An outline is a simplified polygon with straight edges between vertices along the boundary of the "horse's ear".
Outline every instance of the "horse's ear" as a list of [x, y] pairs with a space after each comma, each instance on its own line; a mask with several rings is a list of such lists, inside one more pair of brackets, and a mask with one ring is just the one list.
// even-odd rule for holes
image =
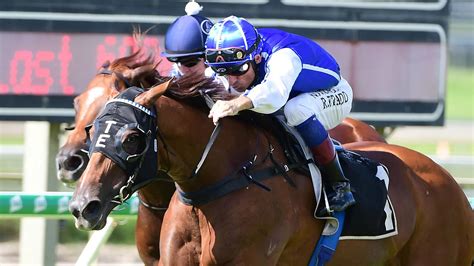
[[116, 90], [113, 90], [110, 95], [110, 99], [115, 98], [118, 94], [119, 96], [120, 92]]
[[111, 60], [107, 60], [102, 64], [101, 68], [103, 68], [107, 69], [110, 65], [111, 64], [110, 61]]
[[150, 65], [146, 65], [138, 67], [134, 69], [131, 69], [124, 71], [123, 76], [128, 79], [133, 81], [140, 77], [142, 75], [150, 72], [154, 70], [156, 66], [155, 64], [148, 64]]
[[174, 78], [170, 78], [169, 80], [165, 82], [150, 88], [150, 89], [143, 93], [137, 96], [135, 100], [138, 103], [149, 108], [154, 105], [154, 104], [159, 97], [164, 94], [170, 85]]

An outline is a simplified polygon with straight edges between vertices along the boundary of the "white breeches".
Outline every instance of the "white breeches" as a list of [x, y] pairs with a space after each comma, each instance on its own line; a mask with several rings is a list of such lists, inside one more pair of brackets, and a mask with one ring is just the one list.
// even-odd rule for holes
[[342, 122], [342, 121], [349, 113], [352, 107], [353, 92], [351, 87], [345, 79], [341, 78], [341, 81], [334, 87], [328, 90], [323, 90], [301, 94], [289, 100], [284, 107], [284, 111], [287, 121], [290, 126], [296, 126], [307, 120], [309, 118], [314, 115], [322, 124], [326, 130], [332, 129]]

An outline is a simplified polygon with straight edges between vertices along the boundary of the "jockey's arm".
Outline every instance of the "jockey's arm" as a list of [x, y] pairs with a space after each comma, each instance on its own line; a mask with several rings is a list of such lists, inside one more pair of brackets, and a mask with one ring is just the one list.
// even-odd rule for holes
[[262, 82], [238, 97], [229, 101], [217, 101], [209, 113], [209, 118], [213, 119], [215, 125], [220, 118], [234, 115], [243, 110], [251, 109], [253, 111], [260, 113], [269, 114], [275, 112], [285, 105], [288, 100], [292, 87], [302, 69], [302, 64], [300, 58], [290, 49], [285, 48], [276, 52], [268, 59], [267, 66], [266, 76]]
[[251, 111], [267, 114], [275, 112], [285, 105], [289, 98], [290, 93], [295, 82], [302, 69], [302, 63], [300, 59], [292, 49], [284, 48], [272, 54], [267, 63], [266, 75], [263, 81], [250, 90], [243, 94], [251, 99], [253, 107]]

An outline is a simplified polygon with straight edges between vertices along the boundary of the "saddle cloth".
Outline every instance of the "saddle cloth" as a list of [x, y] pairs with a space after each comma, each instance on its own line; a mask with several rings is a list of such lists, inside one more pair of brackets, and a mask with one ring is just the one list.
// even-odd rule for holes
[[[341, 146], [337, 145], [337, 150], [340, 162], [346, 176], [351, 182], [351, 186], [356, 201], [355, 205], [347, 209], [344, 227], [340, 239], [378, 239], [387, 237], [398, 234], [395, 212], [387, 193], [389, 183], [388, 172], [384, 166], [380, 164], [353, 152], [344, 150]], [[318, 216], [322, 208], [326, 208], [327, 203], [323, 191], [320, 171], [316, 168], [314, 163], [309, 163], [308, 165], [316, 200], [316, 208], [314, 214], [314, 218], [326, 220], [326, 225], [322, 235], [332, 235], [337, 231], [339, 224], [337, 220], [332, 216]], [[284, 132], [293, 137], [295, 142], [300, 145], [291, 145], [287, 147], [289, 149], [298, 147], [302, 154], [298, 158], [305, 158], [311, 161], [313, 156], [299, 134], [295, 129], [287, 125], [284, 117], [282, 114], [273, 116], [276, 118]]]
[[[357, 239], [374, 240], [389, 237], [398, 234], [396, 217], [395, 212], [387, 193], [389, 182], [388, 172], [385, 166], [378, 163], [353, 152], [343, 150], [338, 152], [341, 165], [347, 178], [351, 181], [351, 186], [356, 202], [357, 203], [346, 210], [346, 216], [344, 225], [340, 240]], [[321, 203], [319, 208], [323, 207]]]

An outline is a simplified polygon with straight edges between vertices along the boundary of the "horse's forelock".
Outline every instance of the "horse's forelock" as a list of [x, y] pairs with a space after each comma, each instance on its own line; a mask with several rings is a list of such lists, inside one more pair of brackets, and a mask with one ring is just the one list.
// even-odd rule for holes
[[129, 69], [133, 69], [141, 66], [148, 65], [153, 65], [154, 63], [154, 57], [153, 53], [149, 54], [148, 56], [143, 58], [143, 49], [144, 48], [140, 47], [135, 52], [130, 55], [116, 59], [110, 63], [110, 69], [114, 71], [121, 72], [122, 72]]
[[125, 79], [133, 86], [146, 87], [152, 86], [159, 82], [162, 78], [157, 69], [159, 62], [155, 62], [154, 54], [150, 54], [146, 57], [143, 56], [142, 48], [140, 46], [137, 51], [128, 56], [123, 57], [116, 59], [110, 63], [110, 70], [116, 73], [122, 74]]
[[[139, 28], [134, 28], [133, 37], [138, 47], [138, 49], [130, 55], [113, 60], [111, 63], [108, 63], [106, 68], [108, 68], [112, 71], [122, 74], [128, 71], [132, 71], [138, 68], [142, 67], [143, 72], [140, 72], [140, 79], [137, 84], [131, 84], [133, 85], [140, 86], [139, 82], [146, 82], [148, 86], [155, 85], [156, 81], [161, 80], [161, 78], [157, 70], [157, 68], [160, 62], [155, 60], [155, 52], [151, 49], [145, 49], [144, 42], [143, 42], [146, 32], [142, 34]], [[127, 80], [131, 83], [136, 83], [136, 80]], [[132, 79], [135, 77], [131, 77]]]

